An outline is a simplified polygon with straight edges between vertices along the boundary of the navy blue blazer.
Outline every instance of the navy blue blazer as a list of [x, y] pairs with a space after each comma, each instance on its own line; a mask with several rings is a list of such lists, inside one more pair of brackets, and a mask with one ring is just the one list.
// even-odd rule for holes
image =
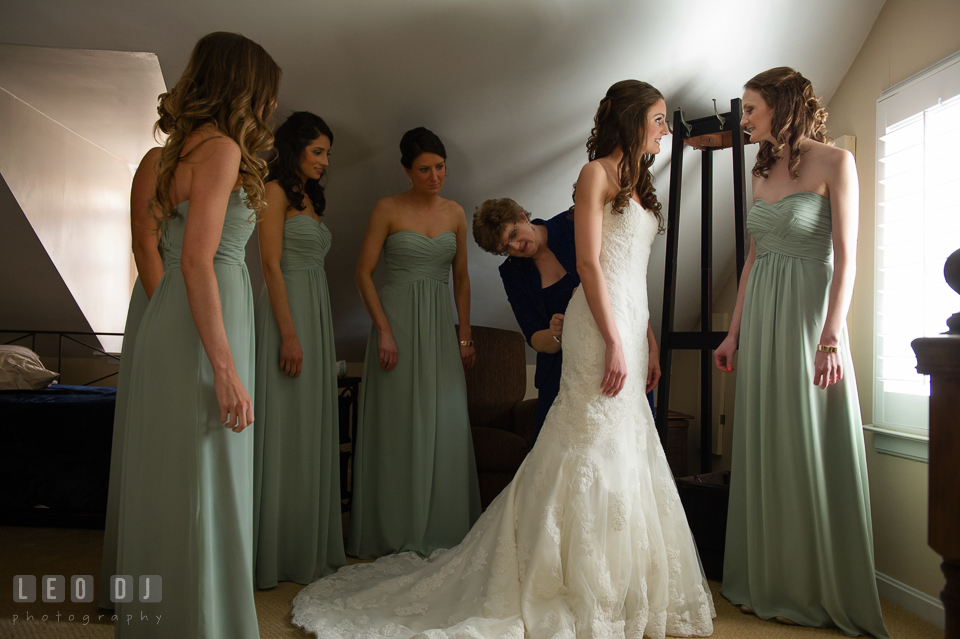
[[[576, 260], [573, 216], [567, 210], [548, 220], [536, 219], [531, 223], [545, 225], [547, 232], [547, 245], [567, 272], [561, 280], [547, 289], [543, 289], [540, 274], [532, 259], [509, 256], [498, 268], [507, 296], [522, 332], [529, 344], [535, 332], [549, 328], [550, 318], [557, 313], [564, 313], [573, 291], [581, 283], [576, 270]], [[535, 385], [540, 391], [538, 405], [538, 429], [558, 390], [562, 361], [562, 350], [555, 354], [537, 353]]]

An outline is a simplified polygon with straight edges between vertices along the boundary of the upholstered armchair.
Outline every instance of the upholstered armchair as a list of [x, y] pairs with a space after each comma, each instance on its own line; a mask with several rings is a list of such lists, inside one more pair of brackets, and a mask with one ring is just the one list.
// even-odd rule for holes
[[520, 332], [473, 325], [472, 330], [478, 360], [473, 369], [466, 373], [468, 404], [482, 502], [484, 509], [509, 484], [533, 443], [537, 399], [524, 400], [526, 385], [525, 340]]

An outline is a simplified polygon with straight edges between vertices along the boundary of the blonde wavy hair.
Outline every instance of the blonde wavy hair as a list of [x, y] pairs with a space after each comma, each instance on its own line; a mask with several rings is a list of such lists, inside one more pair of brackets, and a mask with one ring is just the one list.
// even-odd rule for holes
[[746, 83], [745, 88], [758, 92], [772, 111], [771, 132], [777, 144], [761, 140], [757, 159], [752, 172], [756, 177], [766, 178], [775, 162], [781, 158], [784, 147], [790, 148], [789, 174], [794, 180], [799, 177], [798, 167], [801, 155], [800, 144], [806, 138], [825, 143], [830, 143], [825, 124], [828, 114], [814, 93], [812, 83], [798, 72], [788, 67], [776, 67], [760, 73]]
[[181, 160], [185, 140], [192, 132], [209, 123], [238, 144], [241, 152], [240, 176], [247, 207], [255, 212], [265, 207], [264, 180], [267, 174], [267, 160], [257, 156], [272, 150], [273, 136], [269, 122], [279, 91], [281, 70], [263, 47], [242, 35], [224, 32], [215, 32], [202, 37], [195, 46], [185, 70], [172, 90], [159, 96], [158, 112], [160, 116], [154, 127], [154, 133], [162, 132], [168, 136], [161, 151], [157, 169], [156, 191], [154, 197], [159, 222], [176, 218], [177, 212], [170, 192], [175, 170]]

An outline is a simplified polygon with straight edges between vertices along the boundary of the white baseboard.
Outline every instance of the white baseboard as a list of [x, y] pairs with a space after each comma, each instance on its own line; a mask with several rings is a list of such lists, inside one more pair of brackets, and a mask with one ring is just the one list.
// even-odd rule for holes
[[876, 572], [876, 576], [879, 594], [883, 598], [889, 600], [937, 627], [942, 630], [945, 625], [945, 612], [943, 604], [940, 600], [907, 585], [880, 572]]

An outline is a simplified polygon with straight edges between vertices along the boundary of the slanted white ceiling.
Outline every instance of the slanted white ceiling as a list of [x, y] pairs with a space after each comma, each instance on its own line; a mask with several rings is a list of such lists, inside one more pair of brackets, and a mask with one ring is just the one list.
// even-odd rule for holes
[[[267, 3], [240, 0], [131, 2], [127, 0], [50, 1], [6, 0], [0, 25], [0, 42], [53, 47], [156, 52], [168, 87], [177, 79], [197, 38], [213, 30], [237, 31], [260, 42], [285, 70], [277, 121], [293, 110], [310, 110], [326, 118], [336, 136], [329, 180], [327, 223], [334, 235], [334, 246], [327, 259], [340, 358], [361, 360], [369, 323], [353, 284], [353, 269], [368, 215], [377, 199], [407, 188], [396, 147], [403, 131], [425, 125], [441, 135], [451, 157], [444, 195], [461, 203], [469, 214], [485, 198], [509, 196], [544, 218], [570, 206], [570, 189], [585, 158], [584, 145], [597, 103], [610, 83], [629, 77], [647, 80], [662, 90], [671, 110], [680, 104], [692, 119], [712, 112], [712, 97], [726, 110], [751, 75], [770, 67], [789, 64], [811, 78], [819, 94], [830, 99], [884, 4], [882, 0], [749, 0], [675, 0], [667, 3], [644, 0], [298, 0]], [[698, 315], [698, 175], [696, 154], [688, 156], [681, 260], [678, 328], [689, 328]], [[471, 245], [472, 323], [515, 328], [495, 267], [499, 260]], [[729, 163], [718, 158], [716, 199], [718, 284], [732, 272], [732, 198], [720, 186], [729, 182]], [[657, 329], [663, 268], [663, 239], [657, 240], [649, 277], [653, 323]], [[666, 210], [669, 144], [657, 164], [659, 194]], [[105, 81], [119, 81], [120, 76], [106, 71]], [[113, 112], [120, 128], [124, 113]], [[77, 114], [95, 121], [97, 114]]]
[[0, 87], [51, 119], [135, 167], [151, 145], [151, 128], [157, 117], [156, 94], [165, 90], [156, 54], [138, 52], [118, 54], [111, 51], [14, 46], [0, 43]]

